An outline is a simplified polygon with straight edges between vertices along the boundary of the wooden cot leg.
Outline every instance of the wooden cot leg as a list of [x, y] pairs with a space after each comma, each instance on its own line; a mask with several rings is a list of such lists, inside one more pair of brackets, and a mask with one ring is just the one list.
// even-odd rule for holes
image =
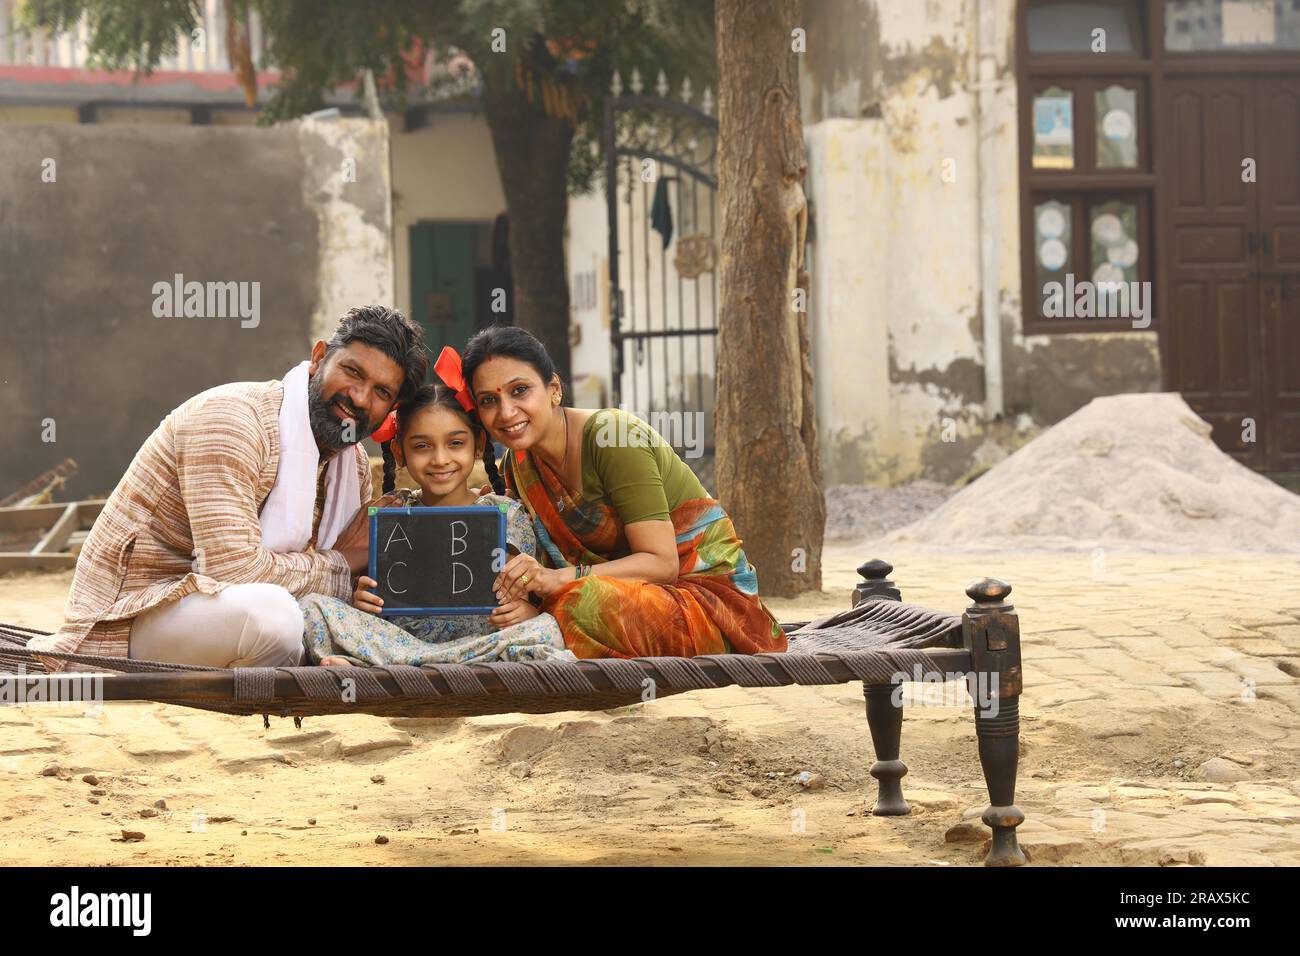
[[895, 701], [895, 690], [902, 691], [899, 683], [883, 684], [864, 684], [867, 719], [877, 760], [870, 768], [870, 773], [878, 782], [878, 796], [872, 812], [876, 815], [905, 815], [910, 813], [910, 808], [903, 796], [901, 781], [908, 769], [900, 758], [901, 734], [903, 715], [901, 700]]
[[980, 817], [992, 831], [992, 842], [985, 860], [986, 866], [1018, 866], [1028, 862], [1018, 844], [1016, 829], [1024, 819], [1024, 813], [1014, 803], [1015, 780], [1017, 775], [1019, 736], [1018, 700], [1000, 701], [998, 717], [981, 717], [977, 707], [976, 726], [980, 759], [990, 798], [990, 805]]
[[1014, 803], [1019, 747], [1019, 696], [1023, 690], [1018, 619], [1013, 606], [1005, 601], [1012, 588], [1004, 582], [986, 578], [970, 586], [965, 593], [974, 601], [963, 616], [963, 641], [972, 658], [973, 676], [970, 689], [975, 699], [975, 716], [979, 755], [991, 802], [981, 818], [992, 830], [991, 846], [984, 863], [988, 866], [1020, 866], [1029, 861], [1017, 843], [1016, 828], [1024, 821], [1024, 813]]
[[[902, 723], [901, 690], [896, 705], [894, 695], [900, 684], [863, 684], [867, 719], [877, 760], [870, 769], [870, 774], [878, 780], [878, 797], [873, 810], [874, 815], [905, 815], [911, 812], [902, 794], [901, 779], [907, 772], [907, 766], [899, 759]], [[894, 567], [882, 559], [872, 559], [859, 566], [858, 571], [863, 580], [857, 584], [852, 599], [853, 608], [868, 600], [886, 600], [901, 601], [901, 593], [889, 576]]]

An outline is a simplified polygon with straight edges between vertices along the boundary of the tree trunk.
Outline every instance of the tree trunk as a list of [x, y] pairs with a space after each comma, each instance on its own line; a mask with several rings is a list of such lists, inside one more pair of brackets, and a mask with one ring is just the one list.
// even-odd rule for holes
[[806, 307], [797, 309], [794, 292], [800, 287], [807, 302], [807, 278], [802, 266], [807, 205], [801, 183], [806, 170], [798, 99], [797, 56], [791, 49], [791, 30], [800, 25], [798, 0], [716, 0], [716, 32], [719, 91], [718, 173], [722, 220], [718, 354], [716, 464], [719, 499], [732, 518], [759, 575], [761, 594], [788, 596], [820, 588], [825, 512], [815, 424]]
[[509, 243], [514, 289], [506, 292], [512, 296], [515, 324], [535, 334], [547, 348], [565, 385], [566, 402], [571, 394], [571, 379], [569, 338], [570, 304], [564, 244], [567, 203], [567, 170], [574, 129], [568, 120], [547, 116], [539, 105], [532, 104], [516, 84], [512, 69], [498, 66], [482, 69], [484, 110], [490, 131], [509, 215]]

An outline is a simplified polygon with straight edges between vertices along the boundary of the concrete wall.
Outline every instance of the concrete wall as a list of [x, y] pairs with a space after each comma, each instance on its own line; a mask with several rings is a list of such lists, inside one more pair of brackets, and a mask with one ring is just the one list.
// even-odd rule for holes
[[[66, 490], [70, 498], [110, 492], [139, 446], [166, 413], [195, 392], [223, 382], [280, 378], [350, 305], [391, 301], [386, 137], [365, 120], [252, 129], [188, 126], [10, 125], [0, 134], [0, 401], [7, 411], [0, 419], [0, 493], [7, 493], [68, 456], [81, 466]], [[257, 318], [184, 316], [184, 305], [161, 317], [156, 283], [172, 283], [179, 272], [185, 281], [257, 284]], [[355, 157], [356, 182], [344, 182], [343, 162]], [[47, 159], [53, 161], [54, 181], [42, 181]]]
[[[801, 90], [815, 219], [810, 306], [823, 463], [826, 482], [889, 484], [921, 477], [952, 481], [990, 462], [1099, 394], [1160, 388], [1158, 346], [1154, 333], [1024, 336], [1021, 332], [1017, 96], [1014, 67], [1014, 0], [994, 0], [996, 57], [985, 117], [994, 161], [980, 182], [976, 70], [978, 0], [807, 0], [808, 52], [801, 61]], [[1003, 345], [1005, 413], [1001, 422], [986, 422], [980, 236], [985, 230], [998, 238], [994, 248]], [[993, 222], [981, 222], [981, 188], [994, 190]]]

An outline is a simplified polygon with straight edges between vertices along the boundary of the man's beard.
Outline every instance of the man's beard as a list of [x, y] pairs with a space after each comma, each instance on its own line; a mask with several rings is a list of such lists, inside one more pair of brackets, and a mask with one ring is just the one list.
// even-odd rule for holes
[[[346, 396], [341, 392], [327, 400], [321, 393], [322, 374], [318, 373], [309, 379], [308, 394], [309, 422], [317, 444], [324, 450], [336, 452], [361, 440], [373, 430], [364, 414], [354, 408]], [[339, 419], [335, 411], [337, 405], [353, 417], [356, 424], [352, 425]]]

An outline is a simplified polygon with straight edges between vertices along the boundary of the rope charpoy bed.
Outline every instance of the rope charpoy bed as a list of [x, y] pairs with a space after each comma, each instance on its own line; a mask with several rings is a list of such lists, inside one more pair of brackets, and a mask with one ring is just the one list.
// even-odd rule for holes
[[[894, 815], [909, 813], [900, 785], [907, 768], [899, 759], [902, 713], [894, 694], [899, 682], [965, 678], [977, 703], [975, 717], [980, 753], [992, 804], [983, 819], [994, 831], [986, 864], [1015, 865], [1025, 862], [1014, 834], [1023, 817], [1013, 801], [1018, 748], [1019, 634], [1013, 607], [1005, 602], [1010, 586], [987, 578], [966, 590], [975, 603], [960, 616], [903, 603], [885, 561], [870, 561], [858, 568], [865, 581], [855, 589], [853, 608], [809, 623], [784, 624], [789, 639], [787, 653], [564, 661], [504, 662], [375, 667], [263, 667], [224, 669], [111, 657], [31, 651], [26, 643], [42, 631], [0, 623], [0, 675], [54, 685], [92, 671], [106, 701], [145, 700], [239, 715], [295, 716], [366, 713], [388, 716], [464, 716], [608, 709], [673, 694], [730, 686], [767, 687], [863, 682], [868, 722], [877, 758], [870, 773], [880, 782], [875, 814]], [[70, 662], [67, 671], [49, 675], [41, 658]]]

